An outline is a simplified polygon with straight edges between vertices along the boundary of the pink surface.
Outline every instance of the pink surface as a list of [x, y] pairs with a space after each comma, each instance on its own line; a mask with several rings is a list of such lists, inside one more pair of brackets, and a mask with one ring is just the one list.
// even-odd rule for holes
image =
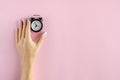
[[48, 33], [47, 37], [37, 57], [35, 64], [35, 80], [120, 80], [120, 21], [120, 0], [18, 0], [0, 0], [0, 56], [0, 80], [20, 80], [20, 74], [21, 70], [20, 65], [20, 59], [16, 50], [15, 46], [14, 31], [16, 28], [16, 24], [19, 19], [23, 17], [27, 17], [37, 13], [41, 15], [44, 19], [44, 28]]

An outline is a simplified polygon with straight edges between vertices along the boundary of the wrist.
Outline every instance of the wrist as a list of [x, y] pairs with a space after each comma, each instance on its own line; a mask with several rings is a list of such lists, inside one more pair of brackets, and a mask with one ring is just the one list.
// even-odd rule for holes
[[22, 63], [25, 62], [34, 62], [35, 56], [30, 53], [24, 53], [21, 58], [22, 59]]
[[22, 69], [22, 79], [20, 80], [33, 80], [33, 71], [34, 67], [33, 69], [34, 65], [34, 58], [28, 56], [24, 56], [22, 59], [22, 67], [21, 65]]
[[26, 57], [24, 57], [24, 59], [23, 57], [21, 61], [22, 65], [32, 65], [34, 62], [34, 58]]

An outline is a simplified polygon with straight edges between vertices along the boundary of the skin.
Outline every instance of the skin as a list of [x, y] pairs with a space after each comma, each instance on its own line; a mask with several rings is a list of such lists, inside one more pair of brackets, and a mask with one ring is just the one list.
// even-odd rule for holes
[[45, 38], [46, 32], [42, 32], [40, 37], [38, 38], [40, 39], [36, 42], [33, 41], [31, 37], [30, 22], [30, 21], [28, 18], [27, 20], [25, 19], [21, 21], [19, 21], [18, 26], [16, 33], [16, 46], [22, 61], [22, 69], [21, 80], [34, 80], [33, 75], [33, 71], [34, 61], [39, 50], [40, 49], [43, 42]]

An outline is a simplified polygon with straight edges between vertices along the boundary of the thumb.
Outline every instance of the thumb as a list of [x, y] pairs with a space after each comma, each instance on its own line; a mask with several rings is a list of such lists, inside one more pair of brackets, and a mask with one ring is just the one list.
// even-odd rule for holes
[[44, 40], [46, 35], [47, 35], [47, 32], [42, 32], [41, 37], [40, 35], [39, 39], [37, 43], [37, 47], [40, 48]]

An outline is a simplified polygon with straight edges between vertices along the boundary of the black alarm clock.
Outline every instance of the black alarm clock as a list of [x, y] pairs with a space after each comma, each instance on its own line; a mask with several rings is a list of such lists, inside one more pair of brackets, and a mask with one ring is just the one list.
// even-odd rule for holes
[[31, 30], [35, 32], [37, 32], [41, 31], [43, 27], [42, 19], [43, 18], [38, 15], [34, 15], [34, 16], [30, 18], [31, 24]]

